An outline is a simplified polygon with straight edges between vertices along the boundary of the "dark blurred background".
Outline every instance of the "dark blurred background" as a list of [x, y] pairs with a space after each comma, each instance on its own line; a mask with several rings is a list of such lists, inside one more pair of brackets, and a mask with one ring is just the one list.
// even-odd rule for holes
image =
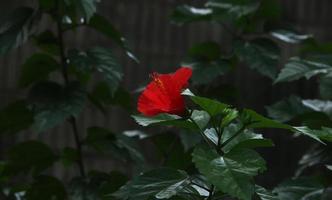
[[[148, 79], [149, 73], [153, 71], [164, 72], [169, 72], [176, 69], [185, 56], [188, 49], [195, 43], [214, 40], [225, 46], [229, 46], [229, 35], [224, 32], [221, 27], [215, 24], [201, 22], [179, 27], [169, 22], [169, 16], [172, 10], [178, 5], [185, 3], [193, 5], [205, 3], [201, 0], [103, 0], [99, 6], [99, 12], [110, 20], [123, 34], [129, 41], [131, 47], [141, 62], [137, 64], [130, 60], [118, 49], [117, 54], [125, 70], [124, 86], [132, 91], [145, 84]], [[313, 98], [317, 96], [315, 81], [300, 81], [289, 84], [280, 84], [273, 86], [272, 81], [245, 67], [239, 67], [234, 72], [222, 77], [218, 81], [233, 85], [239, 91], [237, 97], [232, 104], [242, 107], [246, 107], [254, 109], [261, 113], [265, 114], [265, 106], [277, 101], [293, 93], [306, 98]], [[320, 42], [332, 41], [332, 23], [329, 13], [332, 9], [332, 0], [280, 0], [283, 13], [282, 18], [284, 22], [293, 24], [298, 31], [313, 34]], [[266, 131], [266, 136], [274, 140], [276, 147], [262, 151], [268, 163], [268, 171], [258, 179], [266, 185], [274, 185], [284, 178], [293, 174], [298, 160], [308, 146], [308, 141], [304, 139], [293, 139], [290, 135], [277, 132]], [[20, 66], [27, 57], [35, 51], [30, 42], [0, 59], [0, 108], [19, 96], [23, 94], [16, 89]], [[131, 130], [140, 128], [133, 122], [128, 113], [118, 108], [113, 108], [105, 117], [92, 106], [86, 109], [84, 114], [79, 119], [80, 128], [83, 133], [85, 126], [98, 125], [108, 127], [115, 131]], [[56, 147], [73, 146], [73, 138], [67, 126], [53, 128], [52, 133], [39, 135], [28, 133], [19, 134], [15, 137], [1, 136], [1, 153], [15, 142], [35, 138], [39, 138]], [[68, 33], [65, 37], [68, 47], [77, 47], [84, 48], [98, 45], [117, 48], [110, 40], [90, 30], [82, 28], [75, 32]], [[89, 169], [108, 169], [113, 168], [124, 170], [122, 163], [111, 163], [106, 156], [98, 156], [89, 152], [85, 152], [87, 156], [86, 163]], [[28, 0], [0, 0], [0, 16], [4, 15], [19, 5], [34, 5], [36, 1]], [[297, 50], [296, 46], [280, 44], [283, 48], [283, 60], [295, 54]], [[55, 167], [53, 173], [60, 177], [65, 177], [77, 172], [64, 169], [60, 165]], [[46, 20], [42, 23], [47, 27], [55, 25]], [[149, 147], [145, 147], [145, 151], [150, 154]]]

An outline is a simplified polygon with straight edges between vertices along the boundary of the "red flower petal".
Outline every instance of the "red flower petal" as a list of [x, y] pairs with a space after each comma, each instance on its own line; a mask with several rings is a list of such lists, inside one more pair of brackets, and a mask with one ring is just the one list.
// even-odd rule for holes
[[138, 100], [138, 111], [147, 116], [153, 116], [161, 113], [165, 113], [181, 115], [185, 112], [185, 108], [184, 99], [181, 93], [184, 88], [188, 85], [188, 81], [192, 74], [192, 70], [186, 67], [182, 67], [173, 74], [160, 74], [154, 73], [152, 76], [152, 80], [140, 96]]

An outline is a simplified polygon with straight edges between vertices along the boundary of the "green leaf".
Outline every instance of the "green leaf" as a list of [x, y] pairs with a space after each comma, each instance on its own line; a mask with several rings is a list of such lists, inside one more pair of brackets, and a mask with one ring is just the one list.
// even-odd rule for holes
[[0, 55], [3, 55], [11, 50], [20, 46], [27, 41], [34, 32], [35, 31], [34, 26], [36, 22], [40, 17], [38, 12], [31, 8], [27, 7], [18, 7], [12, 12], [7, 16], [0, 21]]
[[106, 81], [102, 81], [102, 82], [97, 83], [91, 94], [89, 97], [92, 102], [99, 107], [100, 104], [104, 109], [104, 106], [109, 105], [117, 105], [129, 110], [132, 108], [132, 101], [130, 93], [125, 89], [120, 86], [115, 92], [113, 95], [107, 82]]
[[119, 160], [126, 161], [131, 160], [136, 162], [141, 165], [144, 161], [144, 156], [140, 153], [138, 145], [136, 143], [137, 139], [133, 138], [132, 136], [128, 136], [128, 133], [119, 134], [115, 134], [108, 130], [104, 128], [98, 127], [90, 127], [87, 132], [88, 132], [87, 136], [83, 143], [89, 146], [100, 152], [110, 152], [113, 157]]
[[95, 14], [91, 19], [87, 25], [99, 32], [112, 39], [126, 51], [127, 56], [133, 60], [138, 63], [139, 62], [138, 58], [134, 55], [128, 46], [127, 41], [115, 27], [105, 18], [104, 17], [97, 14]]
[[222, 120], [221, 123], [220, 127], [221, 126], [223, 128], [227, 126], [234, 120], [239, 116], [239, 112], [235, 109], [226, 109], [223, 111], [225, 115]]
[[221, 103], [221, 102], [207, 98], [198, 96], [196, 96], [188, 90], [185, 90], [182, 94], [190, 97], [192, 101], [201, 107], [204, 111], [208, 112], [211, 117], [218, 115], [223, 113], [225, 109], [230, 107], [229, 105]]
[[217, 189], [234, 197], [238, 198], [242, 200], [250, 200], [254, 192], [254, 187], [252, 177], [265, 170], [265, 161], [254, 151], [247, 149], [234, 149], [230, 152], [222, 156], [219, 155], [214, 151], [210, 149], [206, 149], [201, 147], [196, 147], [192, 155], [193, 157], [193, 161], [200, 172], [207, 178], [208, 182], [215, 185]]
[[230, 21], [232, 22], [237, 20], [243, 17], [250, 15], [254, 13], [258, 10], [260, 2], [256, 0], [209, 0], [206, 4], [206, 6], [213, 9], [213, 18], [217, 20], [226, 21]]
[[72, 166], [78, 159], [79, 161], [79, 154], [77, 150], [73, 148], [69, 147], [67, 147], [63, 149], [61, 154], [60, 157], [61, 160], [64, 166], [67, 167]]
[[321, 127], [321, 130], [313, 130], [307, 127], [293, 127], [297, 130], [306, 135], [307, 135], [324, 144], [324, 142], [320, 140], [329, 141], [327, 142], [332, 142], [332, 128], [325, 127]]
[[28, 107], [27, 103], [24, 101], [17, 101], [10, 104], [6, 107], [1, 110], [0, 111], [0, 134], [4, 133], [13, 134], [25, 129], [29, 128], [33, 123], [34, 121], [34, 117], [33, 113]]
[[123, 76], [122, 67], [117, 61], [110, 49], [100, 47], [96, 47], [85, 52], [79, 52], [75, 50], [71, 51], [69, 59], [70, 60], [70, 64], [76, 67], [78, 71], [82, 71], [88, 73], [92, 73], [93, 69], [102, 74], [109, 87], [113, 95], [118, 88]]
[[159, 114], [159, 115], [151, 117], [146, 117], [142, 115], [132, 115], [132, 116], [137, 123], [142, 126], [162, 125], [165, 125], [179, 127], [189, 129], [196, 129], [197, 127], [193, 123], [186, 119], [182, 119], [180, 116], [167, 114]]
[[272, 79], [276, 78], [280, 56], [280, 50], [277, 44], [275, 44], [272, 40], [264, 39], [259, 39], [254, 41], [246, 42], [241, 42], [239, 41], [235, 43], [235, 52], [241, 61], [247, 63], [250, 68], [258, 71], [259, 73]]
[[68, 118], [72, 116], [78, 116], [82, 110], [84, 106], [86, 95], [85, 91], [81, 87], [77, 82], [70, 83], [67, 87], [63, 87], [54, 82], [41, 82], [35, 85], [34, 85], [30, 92], [30, 98], [32, 102], [33, 110], [35, 113], [35, 121], [34, 128], [37, 132], [41, 132], [54, 127], [59, 124], [63, 122]]
[[322, 98], [332, 100], [332, 77], [330, 76], [324, 76], [326, 77], [322, 77], [319, 82], [319, 87], [320, 95]]
[[293, 31], [289, 30], [279, 29], [281, 30], [275, 30], [270, 32], [271, 35], [276, 38], [284, 42], [294, 44], [301, 43], [303, 41], [313, 37], [312, 35], [303, 34], [299, 34]]
[[207, 42], [205, 42], [196, 44], [189, 49], [189, 55], [191, 56], [202, 60], [211, 61], [218, 59], [220, 57], [221, 53], [220, 47], [218, 43], [211, 41]]
[[9, 157], [8, 164], [5, 169], [4, 174], [10, 174], [26, 173], [31, 171], [33, 175], [36, 175], [48, 168], [54, 163], [57, 158], [52, 151], [48, 146], [40, 142], [36, 141], [28, 141], [16, 145], [11, 148], [9, 152]]
[[44, 199], [61, 200], [66, 199], [67, 194], [66, 193], [65, 187], [63, 185], [57, 178], [49, 176], [42, 175], [37, 177], [36, 177], [34, 181], [30, 187], [26, 192], [25, 196], [26, 200], [46, 200]]
[[326, 168], [332, 171], [332, 165], [326, 165]]
[[176, 195], [184, 189], [189, 182], [189, 178], [187, 174], [183, 171], [173, 169], [169, 168], [162, 168], [146, 172], [130, 181], [122, 187], [117, 192], [113, 194], [116, 197], [129, 200], [133, 199], [137, 199], [144, 200], [150, 197], [154, 197], [158, 199], [167, 199], [171, 197]]
[[[97, 10], [97, 2], [98, 4], [99, 0], [65, 0], [66, 7], [68, 14], [70, 14], [72, 18], [73, 18], [78, 21], [79, 19], [80, 21], [81, 22], [85, 22], [86, 19], [87, 23], [93, 17]], [[85, 21], [81, 21], [81, 18], [85, 19], [83, 20]]]
[[266, 107], [268, 114], [268, 116], [281, 122], [286, 122], [291, 120], [297, 116], [311, 111], [312, 110], [306, 107], [302, 104], [302, 99], [298, 98], [300, 97], [294, 96], [293, 95], [288, 98]]
[[250, 124], [246, 127], [251, 128], [274, 128], [287, 129], [291, 130], [292, 128], [291, 126], [269, 119], [259, 114], [252, 110], [248, 109], [244, 109], [242, 112], [242, 119], [243, 117], [245, 121], [246, 119]]
[[325, 60], [306, 60], [296, 57], [294, 57], [290, 59], [290, 60], [281, 71], [275, 81], [275, 83], [298, 80], [303, 77], [307, 79], [309, 79], [314, 76], [320, 74], [325, 74], [332, 71], [332, 65], [328, 64], [325, 63]]
[[[257, 134], [252, 131], [253, 130], [245, 129], [243, 132], [226, 145], [223, 149], [224, 152], [228, 152], [235, 148], [239, 147], [244, 148], [268, 147], [270, 147], [274, 146], [273, 142], [269, 139], [265, 139], [262, 134]], [[223, 143], [236, 134], [239, 129], [241, 128], [241, 124], [230, 124], [229, 126], [224, 129], [221, 139], [221, 143]]]
[[256, 185], [255, 187], [255, 191], [257, 195], [258, 195], [261, 200], [280, 200], [276, 195], [271, 192], [260, 186]]
[[77, 177], [71, 180], [69, 187], [69, 194], [70, 200], [99, 200], [103, 199], [108, 200], [114, 199], [108, 196], [117, 190], [126, 183], [127, 177], [120, 172], [114, 171], [107, 173], [96, 171], [90, 171], [86, 178]]
[[[52, 31], [47, 30], [35, 36], [33, 36], [33, 40], [36, 46], [40, 49], [46, 53], [53, 55], [59, 55], [60, 53], [58, 39], [54, 34]], [[49, 2], [51, 1], [47, 0], [45, 1]]]
[[314, 111], [318, 112], [322, 112], [329, 116], [331, 119], [332, 117], [332, 101], [327, 101], [315, 99], [312, 100], [308, 99], [306, 100], [302, 100], [302, 104], [306, 107]]
[[185, 151], [187, 151], [194, 147], [202, 141], [202, 138], [200, 134], [198, 134], [195, 132], [187, 130], [181, 130], [181, 132], [179, 134], [180, 139]]
[[299, 200], [310, 199], [314, 197], [316, 197], [313, 199], [321, 199], [321, 196], [323, 192], [323, 185], [322, 185], [318, 182], [312, 178], [297, 178], [299, 179], [294, 179], [285, 181], [276, 187], [273, 191], [273, 192], [278, 194], [279, 199], [284, 200]]
[[19, 81], [19, 85], [22, 87], [26, 87], [32, 84], [32, 83], [48, 79], [50, 73], [60, 68], [59, 65], [56, 60], [52, 57], [46, 54], [36, 53], [38, 54], [33, 54], [31, 57], [26, 60], [22, 67], [21, 74]]
[[202, 85], [207, 84], [211, 82], [217, 78], [219, 76], [223, 75], [228, 72], [231, 68], [230, 64], [226, 61], [222, 59], [211, 60], [211, 61], [202, 60], [195, 58], [188, 58], [181, 63], [182, 66], [190, 66], [193, 70], [193, 74], [191, 79], [194, 85]]
[[212, 9], [206, 8], [197, 8], [187, 5], [183, 5], [176, 7], [176, 9], [172, 12], [171, 17], [171, 22], [172, 22], [179, 25], [183, 25], [183, 24], [192, 22], [206, 20], [210, 20], [212, 15]]
[[200, 130], [204, 130], [205, 128], [208, 124], [210, 120], [210, 118], [209, 114], [205, 111], [193, 110], [191, 117], [191, 118], [197, 125]]

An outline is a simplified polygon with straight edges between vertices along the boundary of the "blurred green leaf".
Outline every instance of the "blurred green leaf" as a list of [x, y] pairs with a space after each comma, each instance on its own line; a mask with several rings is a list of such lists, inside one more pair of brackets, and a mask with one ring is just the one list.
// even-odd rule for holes
[[193, 161], [198, 169], [202, 174], [206, 176], [208, 182], [215, 185], [217, 189], [234, 197], [238, 198], [242, 200], [251, 200], [254, 192], [254, 186], [252, 183], [252, 177], [265, 170], [265, 161], [254, 151], [247, 149], [234, 149], [228, 153], [223, 156], [218, 155], [215, 151], [200, 147], [196, 147], [192, 155], [193, 157]]
[[8, 164], [4, 170], [4, 174], [13, 175], [21, 173], [25, 173], [32, 172], [33, 175], [36, 175], [40, 173], [44, 170], [48, 168], [55, 162], [57, 158], [50, 148], [46, 144], [36, 141], [25, 141], [27, 142], [20, 143], [16, 145], [11, 148], [8, 155], [9, 157]]
[[259, 1], [255, 0], [209, 0], [206, 4], [207, 7], [213, 9], [213, 19], [224, 22], [235, 22], [240, 19], [249, 15], [253, 14], [258, 10], [260, 3]]
[[211, 41], [207, 42], [205, 42], [196, 44], [189, 49], [189, 55], [196, 58], [209, 61], [218, 59], [220, 57], [221, 53], [220, 47], [218, 43]]
[[273, 191], [273, 192], [278, 194], [279, 199], [284, 200], [293, 200], [314, 199], [321, 199], [321, 198], [323, 191], [323, 185], [316, 181], [315, 179], [311, 178], [296, 178], [298, 179], [293, 179], [285, 181], [277, 186]]
[[26, 60], [22, 67], [21, 74], [19, 81], [19, 85], [22, 87], [26, 87], [32, 84], [32, 83], [48, 79], [50, 73], [60, 68], [60, 67], [56, 60], [52, 57], [46, 54], [38, 53], [36, 53]]
[[105, 18], [104, 17], [97, 14], [95, 14], [91, 19], [88, 24], [88, 25], [97, 31], [112, 39], [126, 51], [127, 56], [133, 60], [138, 63], [139, 61], [138, 59], [133, 53], [130, 49], [127, 43], [127, 41], [115, 27]]
[[11, 50], [20, 46], [27, 41], [34, 32], [35, 31], [34, 26], [37, 21], [40, 17], [38, 12], [31, 8], [27, 7], [18, 7], [6, 17], [0, 20], [0, 55], [3, 55]]
[[290, 59], [290, 60], [281, 71], [275, 81], [275, 83], [298, 80], [303, 77], [307, 79], [309, 79], [314, 76], [320, 74], [325, 74], [332, 71], [332, 66], [328, 63], [326, 63], [326, 59], [306, 60], [296, 57], [294, 57]]
[[211, 82], [221, 75], [223, 75], [228, 72], [231, 68], [230, 64], [224, 60], [220, 59], [215, 60], [211, 61], [204, 61], [190, 58], [185, 60], [180, 64], [183, 66], [190, 66], [193, 70], [193, 74], [191, 79], [194, 85], [205, 85]]
[[332, 100], [332, 77], [330, 76], [324, 76], [323, 78], [322, 76], [319, 82], [319, 87], [320, 95], [323, 99], [327, 99]]
[[67, 87], [63, 87], [55, 82], [40, 82], [32, 87], [29, 95], [35, 115], [34, 119], [35, 119], [34, 129], [38, 132], [46, 131], [46, 130], [54, 127], [59, 124], [63, 122], [67, 119], [72, 116], [78, 116], [83, 109], [86, 97], [86, 93], [77, 82], [70, 83]]
[[181, 140], [182, 146], [183, 144], [184, 149], [186, 152], [198, 144], [202, 141], [202, 136], [197, 133], [193, 131], [187, 130], [181, 130], [181, 133], [180, 131], [179, 136]]
[[272, 40], [264, 39], [258, 39], [249, 42], [237, 41], [235, 44], [235, 52], [239, 59], [244, 62], [252, 69], [257, 70], [261, 74], [270, 78], [273, 79], [275, 78], [277, 74], [280, 57], [280, 50], [277, 44], [275, 44]]
[[[37, 47], [46, 53], [53, 55], [58, 55], [60, 54], [58, 39], [51, 30], [47, 30], [35, 36], [33, 36], [33, 38], [34, 42]], [[48, 2], [50, 1], [48, 0], [47, 0]]]
[[57, 178], [49, 176], [43, 175], [36, 177], [34, 181], [30, 187], [26, 192], [25, 196], [26, 200], [46, 200], [44, 199], [61, 200], [66, 199], [67, 195], [64, 185]]
[[[92, 17], [93, 17], [97, 10], [97, 2], [98, 4], [99, 0], [64, 0], [65, 4], [67, 13], [71, 16], [71, 18], [75, 19], [75, 21], [79, 22], [85, 22], [85, 21], [85, 19], [88, 23]], [[82, 21], [81, 21], [82, 17], [84, 20]]]
[[122, 107], [128, 110], [132, 109], [132, 101], [130, 93], [120, 86], [115, 92], [112, 96], [111, 91], [107, 82], [103, 81], [98, 83], [97, 83], [90, 96], [89, 97], [92, 102], [97, 106], [101, 105], [104, 110], [104, 106], [109, 105], [117, 105]]
[[268, 114], [268, 116], [272, 118], [281, 122], [286, 122], [291, 120], [297, 116], [307, 112], [310, 112], [311, 110], [303, 105], [302, 103], [302, 99], [296, 96], [293, 95], [288, 98], [266, 107]]
[[326, 168], [332, 171], [332, 165], [326, 165]]
[[110, 152], [113, 157], [119, 160], [126, 161], [130, 160], [134, 161], [138, 164], [143, 164], [144, 158], [142, 154], [140, 153], [138, 145], [136, 143], [137, 139], [136, 139], [125, 134], [115, 134], [107, 129], [99, 127], [90, 127], [87, 132], [88, 132], [87, 136], [84, 141], [84, 145], [85, 144], [91, 147], [100, 152]]
[[169, 168], [162, 168], [146, 172], [130, 181], [116, 192], [113, 195], [118, 198], [131, 200], [132, 199], [137, 199], [144, 200], [150, 197], [154, 197], [158, 199], [167, 199], [177, 194], [182, 191], [185, 186], [189, 183], [189, 178], [186, 172]]
[[25, 129], [29, 128], [33, 123], [34, 121], [34, 116], [32, 111], [28, 108], [28, 104], [24, 101], [20, 100], [22, 101], [17, 101], [10, 104], [4, 108], [0, 110], [0, 133], [4, 133], [13, 134]]
[[208, 8], [197, 8], [187, 5], [183, 5], [176, 7], [176, 9], [172, 12], [171, 17], [171, 21], [176, 24], [181, 25], [192, 22], [206, 20], [210, 20], [212, 15], [212, 10]]
[[80, 52], [76, 50], [71, 51], [69, 59], [70, 60], [70, 64], [77, 68], [78, 71], [82, 71], [86, 73], [91, 73], [95, 70], [100, 73], [101, 73], [108, 85], [112, 94], [114, 94], [118, 88], [123, 76], [122, 67], [117, 61], [110, 49], [100, 47], [96, 47], [84, 52]]
[[270, 32], [271, 35], [276, 38], [284, 42], [289, 43], [295, 44], [300, 43], [303, 41], [313, 37], [312, 35], [303, 34], [299, 34], [295, 32], [288, 30], [281, 29], [279, 30], [275, 30]]
[[260, 186], [256, 185], [255, 187], [255, 191], [258, 196], [259, 196], [260, 200], [280, 200], [276, 195], [271, 192]]
[[61, 160], [64, 166], [67, 167], [72, 166], [78, 159], [79, 161], [79, 154], [77, 150], [73, 148], [69, 147], [65, 147], [62, 151], [60, 157]]

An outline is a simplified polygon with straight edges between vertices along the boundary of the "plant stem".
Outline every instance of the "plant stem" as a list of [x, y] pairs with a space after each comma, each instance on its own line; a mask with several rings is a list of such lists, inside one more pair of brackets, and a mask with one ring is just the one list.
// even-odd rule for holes
[[[62, 74], [65, 84], [65, 86], [68, 86], [69, 82], [68, 71], [67, 69], [68, 67], [66, 59], [64, 43], [63, 34], [62, 22], [60, 10], [60, 4], [59, 0], [56, 1], [57, 13], [57, 25], [58, 41], [60, 53], [60, 57], [62, 69]], [[77, 163], [79, 167], [81, 177], [85, 177], [85, 169], [83, 161], [82, 151], [82, 147], [80, 139], [79, 131], [78, 131], [76, 118], [72, 115], [69, 120], [70, 124], [71, 124], [74, 135], [74, 138], [78, 155]]]

